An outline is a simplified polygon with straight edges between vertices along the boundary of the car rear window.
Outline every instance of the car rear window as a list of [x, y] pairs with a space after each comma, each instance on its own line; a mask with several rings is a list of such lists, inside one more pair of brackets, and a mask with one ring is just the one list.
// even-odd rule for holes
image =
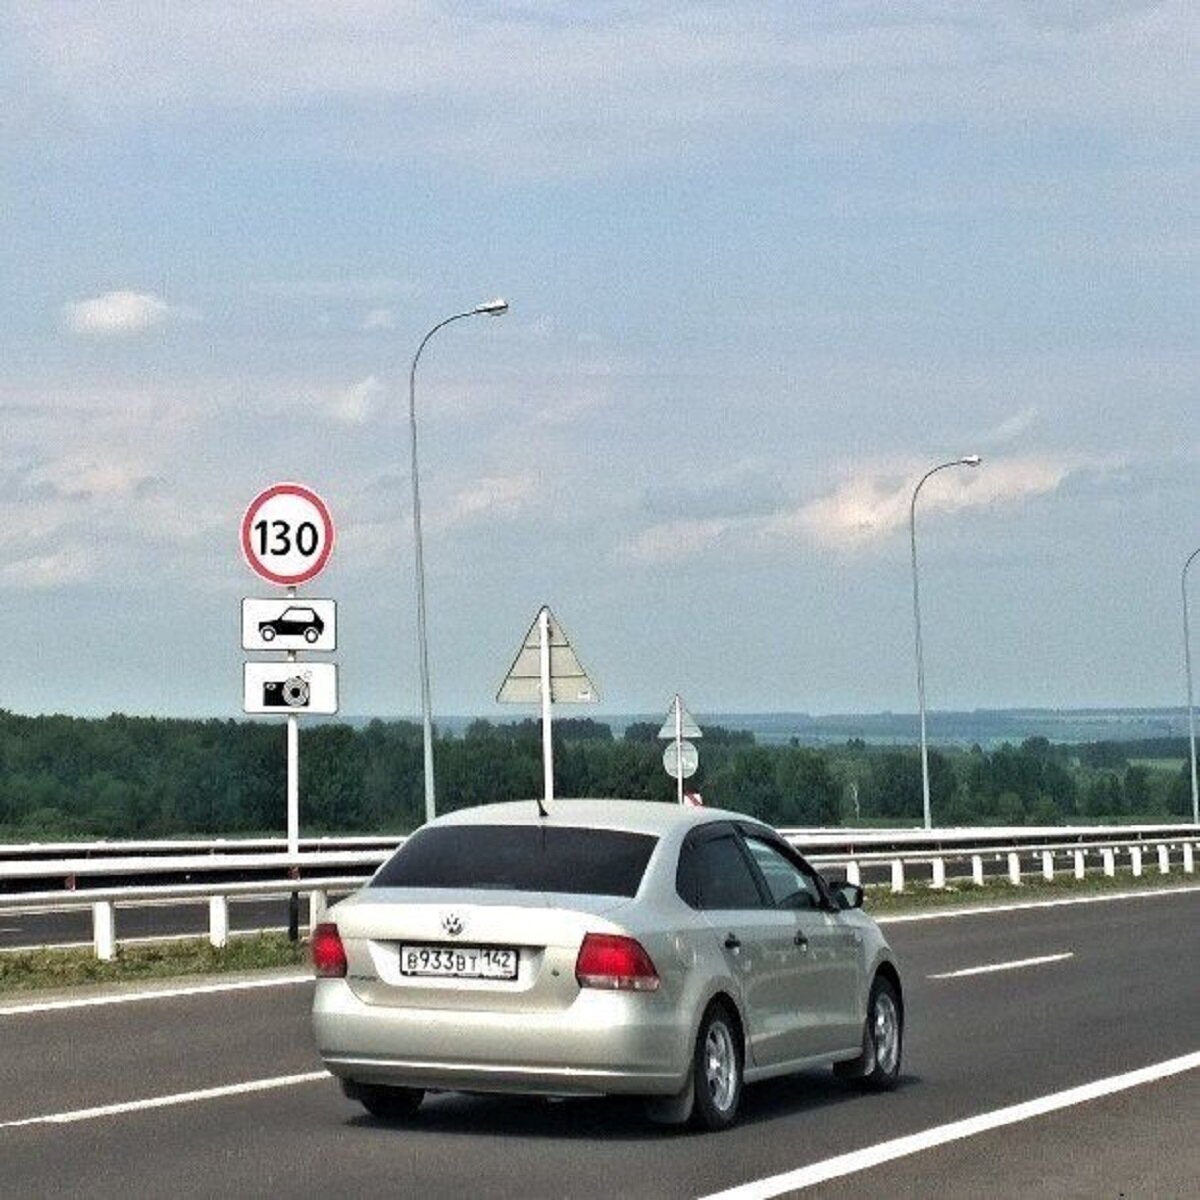
[[373, 877], [370, 887], [498, 889], [632, 897], [636, 894], [657, 839], [649, 835], [621, 831], [537, 826], [437, 826], [424, 828], [409, 838]]

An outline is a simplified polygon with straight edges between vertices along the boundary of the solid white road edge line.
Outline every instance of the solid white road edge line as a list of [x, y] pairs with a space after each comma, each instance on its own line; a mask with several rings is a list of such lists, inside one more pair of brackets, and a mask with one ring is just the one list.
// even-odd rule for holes
[[0, 1007], [0, 1017], [69, 1010], [164, 999], [292, 985], [311, 982], [313, 977], [310, 973], [255, 979], [107, 994], [103, 995], [14, 1005]]
[[1074, 957], [1074, 951], [1054, 954], [968, 968], [943, 973], [927, 975], [928, 980], [946, 980], [1017, 969], [1063, 961]]
[[985, 905], [918, 913], [893, 915], [880, 915], [873, 918], [878, 925], [907, 923], [996, 914], [1028, 910], [1179, 895], [1200, 891], [1200, 885], [1184, 886], [1049, 900], [1017, 902], [1009, 904]]
[[293, 1075], [270, 1078], [182, 1093], [102, 1106], [0, 1122], [0, 1131], [33, 1126], [65, 1124], [130, 1113], [282, 1088], [329, 1078], [329, 1073], [323, 1070]]
[[894, 1160], [1149, 1083], [1200, 1068], [1200, 1050], [1143, 1068], [937, 1127], [831, 1158], [791, 1171], [741, 1185], [707, 1196], [701, 1200], [768, 1200], [779, 1195], [873, 1168]]

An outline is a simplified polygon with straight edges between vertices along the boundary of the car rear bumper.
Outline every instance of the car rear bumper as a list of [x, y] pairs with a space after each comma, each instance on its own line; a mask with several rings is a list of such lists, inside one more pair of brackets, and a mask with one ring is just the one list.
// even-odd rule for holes
[[678, 1011], [656, 995], [585, 989], [567, 1009], [550, 1012], [472, 1011], [369, 1005], [358, 998], [344, 980], [319, 980], [314, 994], [313, 1027], [317, 1049], [332, 1074], [351, 1081], [451, 1090], [561, 1095], [635, 1094], [664, 1095], [679, 1091], [686, 1081], [691, 1055], [691, 1031]]

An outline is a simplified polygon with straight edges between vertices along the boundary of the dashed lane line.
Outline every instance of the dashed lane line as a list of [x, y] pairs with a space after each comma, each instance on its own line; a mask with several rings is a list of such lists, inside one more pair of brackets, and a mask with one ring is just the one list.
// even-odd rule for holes
[[1074, 951], [1053, 954], [967, 968], [926, 976], [930, 980], [947, 980], [1020, 969], [1065, 961], [1074, 957]]
[[753, 1181], [707, 1196], [702, 1200], [765, 1200], [873, 1168], [892, 1161], [993, 1130], [1046, 1115], [1057, 1111], [1200, 1068], [1200, 1050], [1139, 1069], [940, 1126], [807, 1165], [792, 1171]]
[[255, 1080], [242, 1083], [83, 1109], [74, 1110], [0, 1122], [0, 1131], [46, 1125], [61, 1125], [120, 1115], [284, 1088], [330, 1078], [329, 1073], [323, 1070], [285, 1076]]

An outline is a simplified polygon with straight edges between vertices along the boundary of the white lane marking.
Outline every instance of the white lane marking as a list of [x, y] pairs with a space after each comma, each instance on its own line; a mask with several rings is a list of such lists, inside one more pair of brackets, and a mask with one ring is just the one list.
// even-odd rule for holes
[[837, 1156], [791, 1171], [744, 1184], [707, 1196], [702, 1200], [763, 1200], [872, 1168], [903, 1157], [1014, 1124], [1192, 1070], [1200, 1068], [1200, 1050], [1177, 1058], [955, 1122]]
[[6, 927], [0, 926], [0, 934], [9, 933], [17, 933], [21, 932], [21, 927]]
[[307, 974], [295, 975], [168, 988], [161, 988], [41, 1002], [35, 1002], [0, 1007], [0, 1017], [69, 1010], [164, 999], [168, 999], [307, 983], [313, 981], [313, 975]]
[[930, 980], [942, 980], [959, 978], [1017, 969], [1058, 962], [1074, 958], [1074, 951], [1054, 954], [980, 966], [926, 976]]
[[131, 1113], [277, 1089], [329, 1078], [329, 1072], [322, 1070], [300, 1074], [256, 1080], [235, 1084], [84, 1109], [74, 1110], [0, 1122], [0, 1130], [46, 1125], [66, 1124]]
[[937, 911], [894, 915], [880, 915], [873, 917], [878, 925], [908, 923], [1015, 912], [1019, 911], [1168, 896], [1200, 892], [1200, 884], [1176, 887], [1080, 897], [945, 909]]

